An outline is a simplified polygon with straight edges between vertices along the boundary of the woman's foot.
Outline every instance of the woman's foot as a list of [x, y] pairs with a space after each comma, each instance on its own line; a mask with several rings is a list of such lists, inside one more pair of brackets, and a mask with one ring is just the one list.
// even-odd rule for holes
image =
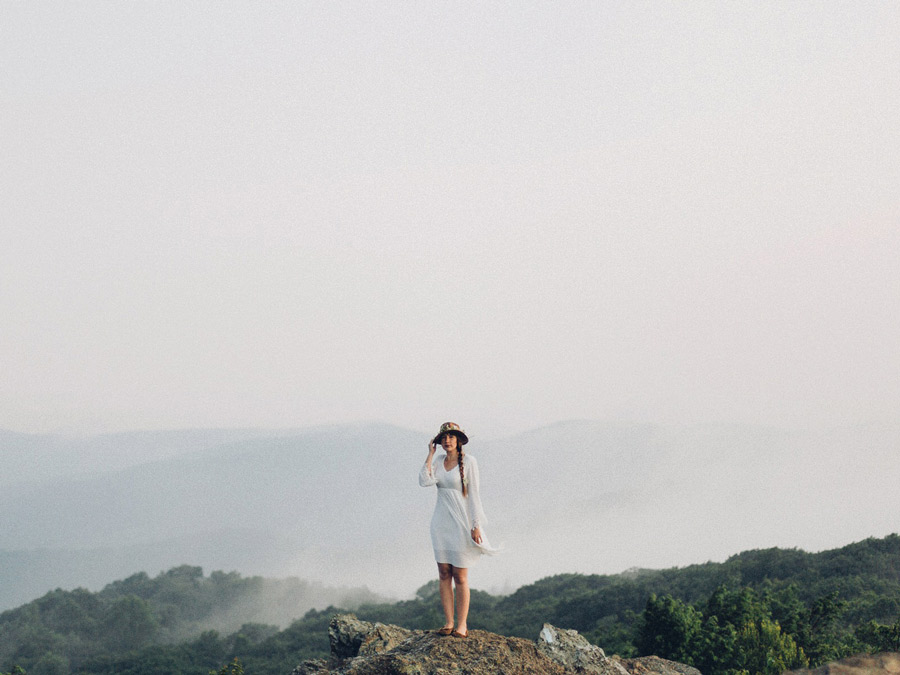
[[451, 635], [453, 631], [453, 630], [452, 626], [446, 626], [436, 631], [437, 634], [443, 636]]
[[458, 638], [464, 638], [468, 637], [468, 632], [467, 627], [460, 627], [461, 629], [452, 630], [451, 635]]

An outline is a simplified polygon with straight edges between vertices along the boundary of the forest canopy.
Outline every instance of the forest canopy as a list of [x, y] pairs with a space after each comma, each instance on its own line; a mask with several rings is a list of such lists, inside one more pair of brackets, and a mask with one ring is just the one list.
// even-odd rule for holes
[[[534, 640], [544, 622], [577, 630], [608, 653], [629, 656], [654, 654], [696, 666], [706, 675], [760, 673], [773, 675], [786, 669], [819, 664], [855, 653], [900, 649], [900, 536], [893, 534], [882, 539], [870, 539], [834, 550], [811, 554], [793, 548], [745, 551], [725, 561], [664, 570], [633, 570], [617, 575], [559, 574], [522, 587], [506, 597], [473, 590], [469, 627]], [[57, 674], [197, 674], [239, 668], [251, 675], [284, 675], [304, 659], [328, 656], [327, 624], [334, 613], [352, 608], [360, 618], [424, 630], [442, 624], [435, 581], [420, 588], [413, 599], [399, 602], [364, 602], [356, 607], [331, 607], [308, 611], [284, 627], [247, 620], [233, 630], [209, 630], [211, 618], [228, 616], [233, 622], [269, 584], [281, 584], [282, 599], [305, 582], [279, 582], [217, 571], [205, 577], [200, 567], [180, 566], [151, 578], [143, 572], [110, 584], [100, 592], [57, 590], [18, 608], [0, 614], [0, 673]]]

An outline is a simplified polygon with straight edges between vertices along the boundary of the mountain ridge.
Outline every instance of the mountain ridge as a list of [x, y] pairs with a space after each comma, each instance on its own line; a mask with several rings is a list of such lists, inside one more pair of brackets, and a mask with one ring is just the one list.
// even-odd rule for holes
[[[191, 560], [210, 568], [276, 577], [300, 574], [325, 583], [349, 580], [401, 598], [430, 578], [433, 565], [427, 531], [434, 495], [415, 486], [415, 476], [425, 457], [428, 435], [388, 424], [367, 422], [351, 425], [323, 425], [302, 430], [257, 430], [252, 438], [237, 439], [97, 476], [8, 485], [0, 493], [0, 551], [20, 562], [0, 570], [0, 609], [57, 586], [93, 585], [127, 571], [117, 564], [85, 577], [90, 562], [73, 560], [72, 550], [109, 552], [151, 573]], [[506, 544], [506, 554], [472, 572], [473, 584], [506, 589], [556, 572], [560, 564], [577, 573], [609, 573], [634, 567], [660, 568], [725, 558], [735, 550], [790, 545], [816, 550], [896, 530], [891, 505], [900, 499], [900, 488], [881, 479], [900, 470], [900, 433], [890, 427], [847, 430], [833, 436], [776, 429], [717, 425], [676, 427], [583, 420], [570, 420], [467, 446], [479, 461], [492, 541]], [[41, 550], [48, 571], [55, 566], [61, 574], [34, 580], [44, 586], [23, 587], [27, 559], [34, 561]], [[241, 543], [241, 531], [269, 542], [254, 550]], [[144, 565], [122, 550], [148, 552]], [[151, 548], [173, 540], [181, 544], [154, 554]], [[90, 552], [83, 559], [103, 559]]]

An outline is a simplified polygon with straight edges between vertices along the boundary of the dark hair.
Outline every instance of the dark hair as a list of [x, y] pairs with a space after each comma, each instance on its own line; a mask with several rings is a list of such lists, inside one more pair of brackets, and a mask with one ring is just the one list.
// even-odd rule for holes
[[465, 476], [465, 472], [463, 460], [463, 456], [464, 454], [462, 440], [459, 435], [451, 431], [443, 433], [438, 439], [438, 444], [442, 442], [444, 436], [451, 435], [456, 437], [457, 441], [458, 458], [457, 459], [461, 481], [462, 489], [462, 493], [464, 497], [468, 497], [468, 491]]
[[458, 442], [458, 464], [461, 481], [462, 489], [462, 493], [465, 498], [468, 494], [463, 461], [463, 457], [464, 453], [462, 444]]

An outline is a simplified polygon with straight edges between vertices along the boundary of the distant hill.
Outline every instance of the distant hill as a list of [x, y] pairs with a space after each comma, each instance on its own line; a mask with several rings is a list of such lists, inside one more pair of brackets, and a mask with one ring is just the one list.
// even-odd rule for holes
[[68, 480], [106, 474], [153, 461], [163, 460], [207, 448], [252, 438], [271, 436], [272, 431], [249, 429], [194, 429], [159, 431], [133, 431], [83, 436], [70, 436], [59, 434], [26, 434], [0, 429], [0, 486], [14, 485], [59, 479]]
[[[275, 580], [216, 571], [205, 577], [200, 567], [179, 566], [152, 578], [142, 572], [111, 583], [95, 594], [83, 589], [53, 591], [20, 607], [0, 613], [0, 671], [4, 672], [16, 665], [25, 666], [28, 672], [74, 672], [87, 662], [102, 664], [137, 649], [158, 645], [175, 644], [220, 633], [230, 634], [242, 631], [259, 638], [276, 634], [279, 628], [299, 618], [314, 606], [324, 607], [332, 603], [354, 607], [380, 598], [364, 588], [327, 588], [295, 578]], [[162, 665], [158, 673], [174, 672]]]
[[[151, 575], [184, 563], [269, 577], [299, 576], [328, 585], [364, 585], [384, 594], [406, 597], [435, 575], [428, 530], [435, 495], [416, 485], [416, 474], [425, 457], [427, 438], [414, 431], [384, 424], [357, 424], [293, 430], [196, 430], [108, 435], [83, 439], [5, 434], [0, 439], [0, 475], [6, 477], [0, 495], [0, 608], [16, 606], [55, 587], [100, 589], [107, 580], [142, 570]], [[472, 429], [469, 451], [479, 459], [490, 540], [504, 546], [504, 554], [481, 565], [470, 575], [475, 588], [507, 590], [559, 572], [612, 573], [635, 567], [665, 568], [725, 558], [734, 551], [788, 545], [817, 551], [900, 529], [895, 506], [900, 500], [900, 483], [885, 478], [900, 474], [900, 429], [875, 425], [817, 432], [725, 425], [683, 427], [589, 421], [562, 422], [486, 443]], [[30, 454], [43, 469], [60, 457], [55, 477], [38, 480], [27, 469]]]

